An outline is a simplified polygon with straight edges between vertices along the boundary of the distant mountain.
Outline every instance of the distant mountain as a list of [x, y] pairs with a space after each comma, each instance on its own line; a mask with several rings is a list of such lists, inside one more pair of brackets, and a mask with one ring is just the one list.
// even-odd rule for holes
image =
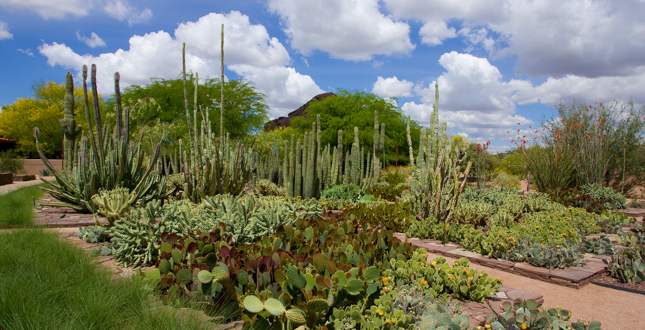
[[280, 127], [286, 127], [290, 126], [291, 119], [300, 116], [304, 116], [305, 109], [307, 109], [311, 102], [315, 100], [320, 101], [330, 96], [335, 96], [335, 94], [331, 92], [320, 94], [314, 97], [309, 101], [297, 109], [289, 113], [287, 117], [280, 117], [269, 122], [265, 126], [268, 131], [270, 131]]

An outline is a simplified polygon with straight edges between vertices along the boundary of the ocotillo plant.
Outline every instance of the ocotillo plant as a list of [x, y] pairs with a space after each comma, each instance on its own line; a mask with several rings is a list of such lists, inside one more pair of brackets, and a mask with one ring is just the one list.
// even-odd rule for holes
[[[71, 163], [70, 169], [60, 173], [54, 168], [42, 152], [38, 139], [39, 129], [35, 126], [34, 135], [39, 155], [48, 169], [56, 178], [57, 184], [45, 181], [47, 188], [42, 188], [59, 201], [42, 203], [41, 205], [70, 207], [80, 212], [95, 212], [97, 208], [92, 201], [92, 196], [103, 190], [111, 190], [119, 187], [128, 189], [130, 193], [129, 200], [146, 202], [153, 199], [165, 197], [165, 180], [159, 177], [153, 170], [160, 152], [159, 143], [146, 168], [144, 164], [144, 154], [141, 148], [141, 138], [136, 145], [129, 144], [129, 108], [125, 107], [125, 117], [122, 119], [119, 80], [119, 74], [115, 73], [115, 94], [117, 122], [111, 135], [107, 127], [102, 127], [98, 99], [98, 91], [96, 81], [96, 66], [92, 65], [91, 79], [94, 102], [94, 116], [97, 134], [95, 139], [90, 114], [86, 82], [87, 76], [87, 66], [83, 67], [84, 108], [89, 128], [90, 145], [88, 150], [87, 138], [83, 137], [79, 148], [67, 135], [75, 123], [73, 119], [73, 100], [73, 80], [68, 72], [66, 87], [65, 117], [61, 122], [61, 126], [66, 133], [66, 139], [71, 143], [66, 145], [67, 150], [65, 156]], [[78, 151], [68, 154], [69, 149]]]
[[[431, 116], [430, 134], [423, 129], [421, 131], [420, 142], [416, 164], [413, 170], [413, 178], [411, 185], [412, 206], [418, 220], [423, 220], [429, 217], [433, 217], [445, 223], [451, 220], [452, 213], [463, 190], [471, 167], [471, 162], [467, 163], [465, 170], [462, 166], [465, 156], [465, 152], [452, 145], [452, 141], [446, 134], [446, 123], [439, 123], [438, 114], [438, 100], [439, 96], [438, 85], [435, 85], [435, 102]], [[462, 174], [464, 178], [460, 184], [459, 180]], [[408, 140], [411, 140], [408, 132]]]

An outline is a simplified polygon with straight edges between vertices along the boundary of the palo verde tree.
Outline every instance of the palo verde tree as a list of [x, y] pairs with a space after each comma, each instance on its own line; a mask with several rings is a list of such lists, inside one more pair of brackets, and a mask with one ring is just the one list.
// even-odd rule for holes
[[[61, 158], [63, 134], [58, 123], [64, 112], [65, 84], [49, 81], [32, 84], [32, 98], [20, 98], [12, 104], [3, 106], [0, 115], [0, 136], [18, 141], [18, 151], [28, 157], [37, 157], [37, 152], [33, 134], [33, 127], [40, 127], [40, 145], [45, 155], [49, 158]], [[82, 88], [77, 88], [73, 91], [75, 120], [77, 124], [81, 125], [83, 130], [87, 131], [86, 119], [83, 113], [81, 100], [83, 96]], [[105, 103], [99, 94], [99, 104], [105, 109]], [[89, 95], [89, 102], [93, 102], [93, 96]]]
[[[386, 165], [394, 163], [397, 144], [399, 164], [408, 162], [408, 151], [409, 147], [406, 135], [407, 119], [400, 108], [396, 107], [396, 100], [388, 100], [371, 93], [338, 89], [335, 96], [328, 97], [320, 101], [312, 101], [307, 109], [304, 117], [298, 117], [291, 120], [291, 124], [297, 135], [303, 135], [312, 126], [312, 122], [316, 120], [316, 116], [320, 114], [320, 122], [322, 130], [320, 143], [324, 146], [328, 144], [337, 145], [338, 137], [338, 130], [343, 130], [343, 150], [350, 150], [354, 139], [354, 127], [358, 127], [360, 142], [366, 148], [364, 152], [372, 152], [374, 132], [374, 111], [378, 111], [378, 119], [380, 124], [384, 123], [386, 127], [385, 134], [384, 149], [381, 155]], [[411, 135], [413, 145], [417, 146], [419, 142], [419, 133], [420, 127], [417, 122], [411, 121]]]
[[[178, 78], [169, 80], [163, 79], [153, 79], [150, 84], [143, 86], [129, 86], [122, 93], [122, 101], [124, 105], [133, 109], [131, 128], [132, 134], [139, 134], [142, 129], [150, 130], [161, 125], [166, 125], [166, 137], [168, 141], [177, 141], [189, 132], [186, 126], [186, 108], [184, 102], [183, 80]], [[244, 80], [232, 80], [224, 83], [224, 128], [231, 138], [236, 139], [259, 131], [267, 120], [268, 108], [265, 95], [257, 91], [250, 81]], [[197, 107], [202, 107], [202, 111], [208, 111], [210, 118], [220, 118], [220, 106], [221, 92], [220, 79], [214, 78], [199, 79]], [[219, 132], [219, 120], [211, 120], [211, 131]], [[194, 95], [194, 84], [187, 84], [187, 95]], [[194, 73], [187, 73], [187, 81], [194, 81], [195, 77]], [[190, 102], [188, 111], [192, 113], [194, 104]], [[198, 127], [203, 119], [198, 116]]]

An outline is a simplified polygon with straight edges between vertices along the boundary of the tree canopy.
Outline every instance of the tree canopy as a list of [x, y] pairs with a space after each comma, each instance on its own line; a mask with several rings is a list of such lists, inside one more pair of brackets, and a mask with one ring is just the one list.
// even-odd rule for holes
[[[329, 144], [333, 146], [337, 145], [338, 137], [338, 130], [343, 129], [343, 150], [349, 150], [354, 140], [354, 127], [358, 127], [360, 142], [368, 151], [372, 152], [374, 129], [374, 110], [378, 111], [379, 125], [385, 122], [385, 145], [384, 150], [386, 164], [395, 162], [397, 144], [399, 164], [407, 162], [409, 153], [406, 130], [407, 120], [401, 109], [395, 105], [396, 100], [383, 99], [374, 94], [357, 91], [349, 91], [342, 89], [338, 89], [335, 96], [328, 97], [320, 101], [311, 102], [305, 113], [305, 117], [298, 117], [291, 120], [291, 125], [297, 133], [296, 137], [302, 137], [305, 131], [311, 130], [311, 123], [316, 120], [316, 115], [321, 114], [321, 147]], [[416, 122], [411, 120], [411, 136], [414, 146], [418, 146], [420, 125]]]
[[[63, 135], [58, 121], [63, 118], [64, 111], [63, 104], [65, 92], [65, 85], [50, 81], [32, 84], [32, 98], [20, 98], [12, 104], [3, 106], [0, 115], [0, 136], [18, 141], [17, 151], [27, 157], [37, 157], [37, 152], [33, 135], [33, 127], [40, 127], [40, 144], [46, 156], [50, 158], [60, 158], [62, 147]], [[75, 104], [74, 110], [76, 122], [82, 126], [84, 131], [87, 131], [86, 116], [83, 107], [83, 90], [80, 84], [76, 84], [74, 92]], [[99, 96], [102, 109], [106, 108], [103, 99]], [[92, 97], [90, 93], [89, 105], [92, 105]], [[92, 116], [94, 112], [90, 111]]]
[[[158, 129], [162, 126], [168, 140], [174, 143], [188, 133], [185, 109], [183, 83], [182, 79], [153, 79], [150, 84], [143, 86], [130, 86], [124, 89], [121, 95], [123, 106], [128, 106], [132, 109], [131, 122], [131, 132], [138, 135], [142, 129], [148, 131]], [[224, 83], [224, 129], [233, 139], [257, 132], [262, 128], [267, 119], [268, 107], [265, 102], [266, 96], [256, 91], [253, 85], [248, 80], [234, 80]], [[198, 122], [202, 122], [202, 113], [205, 117], [207, 111], [210, 118], [212, 132], [219, 132], [220, 104], [220, 80], [212, 78], [199, 79], [197, 104], [203, 112], [198, 112]], [[191, 72], [187, 77], [187, 85], [190, 116], [193, 117], [194, 101], [194, 76]]]

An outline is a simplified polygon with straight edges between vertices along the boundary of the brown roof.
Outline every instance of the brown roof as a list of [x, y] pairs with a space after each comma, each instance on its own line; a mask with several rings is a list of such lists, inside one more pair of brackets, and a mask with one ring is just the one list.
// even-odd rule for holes
[[268, 126], [267, 130], [270, 131], [280, 127], [286, 127], [290, 126], [291, 119], [300, 116], [304, 116], [305, 109], [307, 109], [311, 102], [315, 100], [320, 101], [327, 97], [331, 96], [335, 96], [335, 94], [331, 92], [320, 94], [314, 97], [309, 101], [297, 109], [289, 113], [287, 117], [280, 117], [269, 122], [267, 124], [265, 127]]
[[0, 143], [3, 144], [17, 144], [17, 141], [13, 140], [0, 137]]

